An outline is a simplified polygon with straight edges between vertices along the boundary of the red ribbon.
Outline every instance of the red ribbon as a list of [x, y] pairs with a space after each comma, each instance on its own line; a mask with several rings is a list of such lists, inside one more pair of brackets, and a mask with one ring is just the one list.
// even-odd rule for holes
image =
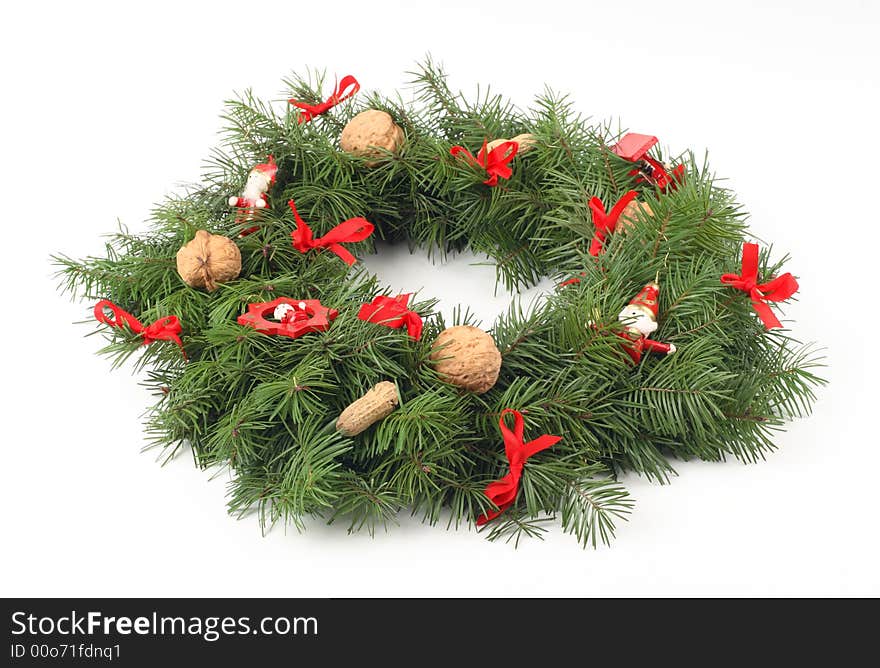
[[[513, 504], [517, 494], [524, 464], [531, 456], [550, 447], [562, 439], [561, 437], [544, 434], [536, 439], [527, 443], [523, 442], [524, 422], [522, 414], [518, 411], [511, 409], [504, 409], [501, 414], [499, 425], [505, 444], [505, 451], [511, 471], [499, 480], [489, 483], [484, 491], [485, 495], [497, 506], [499, 510], [489, 510], [478, 518], [476, 522], [477, 526], [482, 526], [496, 517]], [[506, 426], [504, 418], [507, 414], [514, 414], [515, 420], [513, 432]]]
[[790, 298], [798, 289], [798, 284], [796, 280], [790, 273], [786, 273], [766, 283], [757, 284], [759, 257], [759, 248], [757, 244], [751, 243], [744, 243], [742, 257], [742, 274], [723, 274], [720, 279], [722, 283], [747, 293], [751, 298], [753, 307], [761, 319], [767, 329], [778, 328], [782, 326], [778, 319], [766, 302], [778, 302]]
[[340, 244], [348, 242], [358, 242], [367, 238], [374, 231], [374, 226], [365, 219], [360, 217], [347, 220], [334, 227], [325, 236], [314, 239], [312, 230], [299, 215], [293, 200], [289, 200], [288, 204], [295, 218], [297, 226], [291, 235], [294, 248], [304, 254], [314, 248], [326, 247], [338, 256], [350, 266], [356, 262], [356, 258], [345, 248]]
[[[177, 316], [165, 316], [145, 327], [140, 321], [131, 314], [122, 309], [108, 300], [101, 300], [94, 306], [94, 316], [100, 323], [119, 328], [127, 327], [135, 333], [140, 334], [143, 338], [143, 345], [147, 345], [155, 341], [162, 340], [172, 341], [178, 345], [183, 353], [184, 359], [186, 359], [186, 354], [181, 339], [179, 338], [182, 328]], [[112, 311], [112, 316], [108, 316], [104, 311], [105, 308]]]
[[[581, 282], [581, 278], [575, 277], [574, 278], [568, 279], [560, 283], [557, 287], [565, 287], [565, 286], [578, 284]], [[585, 272], [581, 272], [581, 276], [585, 276]]]
[[623, 211], [630, 202], [637, 197], [638, 193], [632, 189], [617, 201], [607, 214], [603, 204], [599, 197], [592, 197], [588, 203], [592, 213], [592, 218], [595, 230], [589, 252], [594, 257], [603, 252], [603, 246], [607, 236], [615, 230], [619, 218]]
[[499, 178], [509, 179], [512, 174], [512, 170], [509, 164], [513, 159], [519, 148], [519, 143], [510, 141], [504, 142], [487, 152], [487, 141], [484, 139], [484, 143], [476, 158], [463, 146], [453, 146], [449, 152], [454, 156], [464, 153], [473, 163], [483, 167], [489, 176], [483, 183], [490, 186], [496, 186]]
[[[298, 122], [300, 124], [311, 121], [314, 117], [325, 113], [330, 109], [357, 93], [360, 87], [358, 81], [351, 75], [346, 75], [339, 83], [333, 94], [325, 101], [314, 105], [300, 102], [292, 98], [288, 100], [290, 104], [302, 110], [299, 115]], [[346, 92], [347, 87], [352, 89]]]
[[419, 314], [406, 308], [411, 294], [405, 294], [392, 298], [385, 296], [376, 296], [371, 303], [362, 305], [357, 317], [362, 320], [386, 326], [395, 329], [406, 326], [408, 335], [415, 340], [419, 340], [422, 334], [423, 322]]

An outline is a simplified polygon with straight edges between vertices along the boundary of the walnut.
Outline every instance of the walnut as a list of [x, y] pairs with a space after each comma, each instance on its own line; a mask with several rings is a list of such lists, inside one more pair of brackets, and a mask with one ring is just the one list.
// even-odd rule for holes
[[468, 326], [453, 326], [440, 333], [432, 345], [433, 350], [429, 358], [435, 362], [435, 369], [446, 381], [477, 394], [483, 394], [493, 387], [498, 378], [501, 365], [501, 355], [491, 336], [479, 328]]
[[626, 206], [619, 216], [616, 228], [619, 232], [627, 233], [639, 222], [640, 218], [649, 217], [653, 217], [653, 212], [649, 204], [637, 201], [632, 199]]
[[388, 416], [398, 405], [397, 389], [394, 383], [387, 381], [382, 381], [374, 386], [361, 397], [347, 407], [340, 415], [336, 423], [336, 429], [345, 436], [349, 437], [359, 434], [376, 422]]
[[[396, 152], [404, 142], [404, 131], [395, 124], [391, 116], [383, 111], [370, 109], [362, 112], [353, 117], [344, 128], [340, 136], [340, 146], [345, 151], [358, 156], [367, 157], [381, 157], [385, 155], [381, 148], [391, 152]], [[373, 161], [365, 163], [369, 166], [375, 166], [378, 162]]]
[[222, 235], [213, 235], [204, 230], [198, 230], [194, 239], [179, 249], [176, 258], [177, 270], [184, 282], [191, 287], [206, 289], [210, 292], [216, 289], [218, 284], [233, 280], [239, 276], [241, 269], [241, 253], [234, 241]]

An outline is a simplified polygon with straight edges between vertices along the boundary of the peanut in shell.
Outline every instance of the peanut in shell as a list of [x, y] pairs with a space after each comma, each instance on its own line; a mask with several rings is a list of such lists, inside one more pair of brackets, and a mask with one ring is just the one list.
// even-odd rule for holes
[[361, 397], [344, 409], [337, 420], [336, 427], [339, 432], [348, 437], [354, 436], [364, 431], [378, 421], [388, 416], [398, 405], [398, 398], [396, 385], [388, 381], [383, 381], [376, 384]]

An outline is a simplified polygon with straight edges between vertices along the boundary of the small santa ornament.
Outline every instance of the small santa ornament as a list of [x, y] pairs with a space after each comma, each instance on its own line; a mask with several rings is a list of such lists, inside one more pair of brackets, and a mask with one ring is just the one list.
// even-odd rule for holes
[[655, 282], [649, 282], [629, 303], [618, 315], [618, 320], [624, 325], [624, 329], [619, 335], [628, 342], [624, 345], [624, 349], [635, 364], [639, 363], [644, 351], [667, 355], [676, 352], [674, 344], [662, 343], [648, 338], [657, 328], [659, 285]]
[[230, 207], [262, 209], [268, 207], [267, 193], [275, 182], [278, 169], [273, 157], [269, 155], [267, 163], [256, 165], [250, 172], [241, 196], [237, 197], [233, 196], [229, 198], [228, 203]]

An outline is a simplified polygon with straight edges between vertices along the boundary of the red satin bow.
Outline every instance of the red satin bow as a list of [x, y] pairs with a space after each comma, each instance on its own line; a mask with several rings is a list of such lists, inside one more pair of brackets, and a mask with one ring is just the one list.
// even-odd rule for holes
[[734, 288], [746, 292], [751, 298], [753, 307], [761, 319], [767, 329], [778, 328], [782, 326], [778, 319], [766, 302], [778, 302], [790, 298], [798, 289], [798, 284], [796, 280], [789, 272], [762, 284], [757, 284], [759, 257], [759, 248], [757, 244], [751, 243], [745, 243], [743, 247], [742, 260], [742, 274], [725, 274], [720, 277], [721, 282]]
[[415, 312], [407, 309], [407, 305], [411, 294], [404, 294], [393, 298], [386, 296], [376, 296], [371, 303], [362, 305], [357, 317], [362, 320], [382, 325], [396, 329], [405, 325], [409, 336], [418, 341], [422, 335], [423, 323], [422, 318]]
[[450, 149], [450, 153], [454, 156], [464, 153], [472, 162], [483, 167], [489, 176], [483, 183], [490, 186], [496, 186], [499, 178], [509, 179], [512, 174], [512, 170], [509, 164], [517, 153], [519, 146], [517, 142], [504, 142], [487, 152], [487, 141], [485, 139], [484, 143], [476, 158], [465, 148], [461, 146], [455, 146]]
[[[182, 342], [179, 336], [182, 330], [181, 324], [176, 316], [165, 316], [145, 327], [140, 321], [131, 314], [122, 309], [108, 300], [101, 300], [94, 306], [94, 316], [100, 323], [119, 328], [127, 327], [143, 337], [143, 345], [147, 345], [155, 341], [162, 340], [172, 341], [179, 346], [186, 360], [186, 354]], [[113, 315], [109, 316], [104, 312], [105, 308], [111, 310]]]
[[[292, 98], [288, 100], [290, 104], [302, 110], [299, 115], [298, 120], [299, 124], [310, 121], [316, 116], [322, 114], [355, 94], [359, 91], [359, 83], [352, 75], [346, 75], [339, 83], [334, 93], [325, 101], [314, 105], [300, 102]], [[350, 86], [351, 90], [347, 92], [346, 91]]]
[[[497, 506], [498, 510], [489, 510], [478, 518], [476, 522], [477, 526], [482, 526], [496, 517], [513, 504], [517, 494], [524, 464], [528, 458], [560, 441], [561, 437], [544, 434], [536, 439], [527, 443], [523, 442], [524, 422], [522, 414], [518, 411], [511, 409], [504, 409], [501, 414], [499, 425], [505, 444], [505, 451], [510, 467], [510, 472], [499, 480], [489, 483], [484, 491], [485, 495]], [[506, 426], [504, 418], [507, 414], [514, 414], [515, 420], [513, 432]]]
[[356, 262], [356, 258], [345, 248], [341, 244], [347, 242], [358, 242], [367, 238], [374, 231], [374, 226], [365, 219], [360, 217], [347, 220], [334, 227], [325, 236], [314, 239], [312, 230], [299, 215], [293, 200], [289, 200], [288, 204], [295, 218], [297, 226], [291, 235], [294, 248], [304, 254], [314, 248], [325, 247], [338, 256], [350, 266]]
[[604, 242], [609, 234], [615, 230], [619, 217], [628, 204], [639, 194], [635, 191], [631, 190], [621, 197], [607, 214], [602, 201], [597, 197], [592, 197], [588, 203], [592, 213], [592, 218], [595, 230], [589, 252], [593, 256], [598, 256], [603, 250]]

